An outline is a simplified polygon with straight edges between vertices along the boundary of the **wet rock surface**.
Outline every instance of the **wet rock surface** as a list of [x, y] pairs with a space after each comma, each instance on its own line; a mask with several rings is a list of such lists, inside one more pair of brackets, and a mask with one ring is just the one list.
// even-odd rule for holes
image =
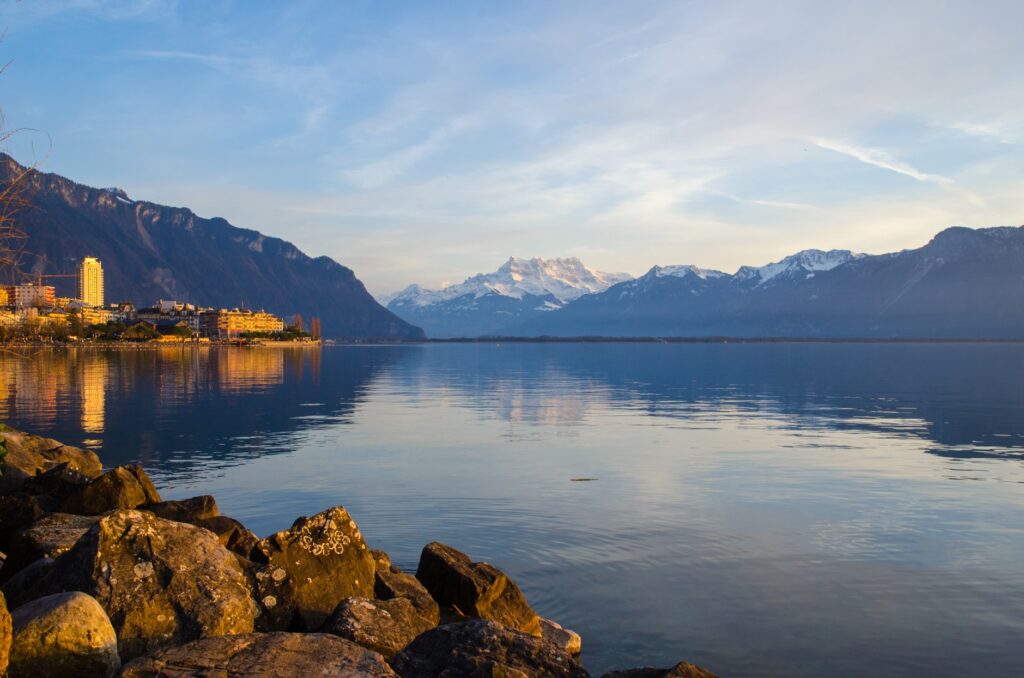
[[499, 569], [487, 563], [472, 562], [469, 556], [449, 546], [437, 542], [433, 542], [424, 547], [420, 559], [416, 577], [441, 606], [452, 608], [461, 615], [495, 621], [510, 628], [534, 635], [540, 635], [541, 630], [539, 617], [530, 606], [518, 586]]
[[657, 668], [645, 667], [641, 668], [608, 672], [601, 678], [718, 678], [716, 675], [696, 665], [686, 662], [682, 662], [670, 668]]
[[380, 655], [347, 640], [328, 634], [271, 633], [267, 634], [252, 634], [203, 639], [181, 646], [160, 651], [126, 665], [121, 674], [122, 678], [208, 678], [233, 676], [257, 678], [361, 678], [390, 677], [397, 676]]
[[32, 601], [18, 608], [12, 613], [13, 625], [13, 640], [11, 648], [10, 673], [13, 678], [70, 678], [87, 677], [108, 678], [116, 675], [120, 667], [116, 634], [106, 613], [97, 601], [84, 593], [70, 592], [56, 594]]
[[160, 497], [155, 487], [143, 469], [137, 465], [125, 465], [108, 471], [66, 498], [61, 504], [61, 509], [65, 512], [86, 515], [96, 515], [117, 509], [129, 509], [150, 503], [160, 502]]
[[338, 506], [327, 510], [310, 518], [300, 517], [290, 529], [279, 532], [263, 540], [259, 548], [274, 571], [283, 570], [289, 579], [295, 608], [305, 629], [312, 630], [319, 628], [342, 600], [349, 597], [373, 598], [375, 566], [373, 558], [355, 522], [344, 507]]
[[448, 678], [457, 676], [467, 678], [492, 678], [497, 675], [512, 678], [552, 677], [583, 678], [590, 676], [573, 657], [538, 638], [486, 620], [472, 620], [438, 627], [419, 636], [392, 660], [392, 665], [402, 678]]
[[408, 598], [395, 598], [385, 601], [362, 598], [348, 598], [341, 603], [323, 626], [322, 631], [345, 638], [374, 651], [389, 659], [404, 648], [420, 634], [434, 627], [436, 623], [422, 617]]

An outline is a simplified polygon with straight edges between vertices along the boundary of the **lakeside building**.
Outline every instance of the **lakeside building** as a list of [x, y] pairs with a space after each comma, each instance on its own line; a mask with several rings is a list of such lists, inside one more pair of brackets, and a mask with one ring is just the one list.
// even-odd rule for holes
[[88, 256], [83, 258], [79, 268], [78, 283], [79, 299], [90, 307], [102, 307], [104, 303], [104, 275], [101, 262], [97, 258]]
[[212, 312], [213, 308], [204, 308], [189, 303], [170, 300], [158, 300], [154, 306], [137, 310], [134, 317], [138, 319], [159, 323], [185, 321], [196, 334], [202, 332], [201, 321], [202, 314]]
[[247, 333], [267, 333], [282, 332], [284, 328], [284, 321], [280, 318], [264, 311], [254, 311], [236, 308], [231, 310], [225, 309], [200, 314], [200, 335], [213, 339], [236, 339]]
[[4, 295], [6, 299], [6, 305], [21, 308], [54, 308], [56, 304], [55, 287], [33, 283], [26, 283], [4, 287]]

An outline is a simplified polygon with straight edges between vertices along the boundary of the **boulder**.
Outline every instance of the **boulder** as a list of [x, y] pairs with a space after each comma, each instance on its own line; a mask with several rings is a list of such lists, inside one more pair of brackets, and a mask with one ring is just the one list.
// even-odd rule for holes
[[436, 541], [425, 546], [421, 554], [416, 576], [440, 605], [452, 608], [461, 615], [491, 620], [508, 627], [534, 635], [539, 636], [541, 632], [539, 617], [530, 606], [519, 588], [510, 578], [497, 568], [487, 563], [474, 563], [466, 554]]
[[256, 610], [244, 572], [236, 557], [219, 544], [213, 533], [187, 524], [165, 520], [143, 511], [121, 510], [105, 515], [67, 552], [55, 560], [47, 569], [48, 576], [36, 578], [30, 591], [21, 595], [37, 597], [58, 591], [75, 590], [88, 593], [97, 599], [106, 611], [118, 635], [120, 656], [128, 660], [153, 650], [203, 637], [252, 632]]
[[61, 506], [64, 512], [86, 515], [95, 515], [118, 509], [131, 509], [146, 504], [161, 502], [160, 496], [145, 471], [139, 465], [127, 465], [118, 467], [101, 475], [63, 501]]
[[26, 494], [21, 493], [0, 497], [0, 550], [8, 551], [11, 540], [16, 532], [27, 527], [45, 514], [46, 510], [38, 497]]
[[339, 506], [325, 511], [311, 518], [298, 518], [290, 529], [276, 533], [260, 542], [260, 550], [273, 573], [283, 569], [291, 586], [292, 601], [305, 629], [309, 630], [318, 629], [343, 599], [350, 597], [373, 597], [375, 565], [355, 522], [344, 508]]
[[218, 515], [188, 522], [213, 532], [217, 537], [219, 542], [230, 551], [247, 559], [259, 561], [263, 558], [262, 553], [259, 549], [260, 539], [240, 522], [227, 516]]
[[15, 678], [75, 678], [82, 676], [111, 678], [120, 668], [116, 634], [106, 613], [95, 599], [81, 592], [56, 593], [30, 602], [12, 611], [13, 637], [10, 658], [10, 675]]
[[445, 678], [457, 676], [461, 678], [492, 678], [499, 675], [508, 678], [531, 678], [541, 676], [552, 678], [584, 678], [590, 676], [570, 655], [532, 635], [520, 632], [487, 620], [472, 620], [467, 622], [444, 625], [421, 634], [392, 660], [392, 667], [404, 678]]
[[566, 629], [554, 621], [541, 618], [541, 637], [544, 641], [554, 645], [563, 651], [573, 656], [577, 657], [581, 654], [582, 644], [582, 640], [580, 635], [572, 630]]
[[2, 591], [6, 598], [8, 604], [12, 609], [41, 596], [56, 592], [56, 588], [50, 584], [53, 575], [52, 566], [55, 560], [48, 558], [44, 558], [33, 562], [16, 573], [2, 586]]
[[236, 676], [252, 678], [383, 678], [397, 676], [380, 655], [351, 642], [329, 634], [270, 633], [266, 634], [250, 634], [204, 639], [160, 651], [132, 662], [123, 668], [120, 678], [206, 678]]
[[686, 662], [682, 662], [670, 668], [656, 668], [646, 667], [634, 669], [614, 671], [606, 673], [601, 678], [717, 678], [716, 675], [696, 665]]
[[38, 497], [46, 505], [56, 505], [88, 484], [93, 479], [75, 469], [69, 463], [64, 462], [37, 474], [25, 480], [20, 491], [26, 494]]
[[395, 598], [384, 601], [361, 598], [349, 598], [342, 601], [324, 625], [321, 631], [345, 638], [382, 655], [389, 660], [420, 634], [437, 625], [421, 616], [408, 598]]
[[375, 575], [374, 595], [377, 599], [384, 600], [399, 598], [407, 598], [416, 609], [418, 614], [426, 619], [435, 627], [440, 622], [439, 606], [424, 586], [413, 576], [404, 572], [396, 566], [392, 565], [387, 560], [387, 565], [383, 567], [384, 561], [377, 559], [377, 569]]
[[251, 561], [243, 561], [258, 609], [258, 614], [254, 623], [254, 629], [261, 632], [294, 631], [302, 630], [304, 626], [299, 617], [295, 601], [295, 591], [293, 581], [284, 568], [267, 563], [255, 563]]
[[5, 596], [0, 592], [0, 676], [6, 676], [9, 660], [9, 656], [12, 639], [12, 621], [6, 603]]
[[42, 558], [56, 558], [67, 551], [94, 525], [99, 521], [99, 516], [82, 516], [71, 514], [55, 513], [44, 516], [16, 534], [11, 542], [8, 557], [0, 571], [0, 582], [5, 582], [22, 569], [31, 563]]
[[169, 520], [194, 524], [206, 519], [217, 517], [220, 513], [215, 498], [210, 495], [203, 495], [182, 500], [171, 500], [141, 505], [140, 509], [152, 512], [159, 517]]
[[6, 452], [0, 476], [0, 494], [8, 494], [18, 491], [26, 479], [66, 462], [70, 468], [91, 478], [99, 476], [102, 472], [102, 465], [98, 457], [94, 452], [62, 444], [58, 441], [17, 431], [4, 427], [0, 432], [0, 440]]

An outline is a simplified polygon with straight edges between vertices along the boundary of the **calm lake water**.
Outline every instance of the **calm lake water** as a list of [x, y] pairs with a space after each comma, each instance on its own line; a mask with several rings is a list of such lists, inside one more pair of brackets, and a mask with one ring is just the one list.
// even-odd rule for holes
[[98, 449], [107, 465], [142, 462], [167, 498], [214, 493], [224, 513], [240, 519], [261, 536], [289, 526], [295, 517], [344, 503], [372, 545], [389, 551], [398, 565], [414, 571], [421, 545], [436, 538], [513, 574], [538, 612], [582, 633], [585, 665], [596, 673], [615, 667], [695, 661], [725, 676], [862, 676], [1019, 675], [1024, 657], [1024, 345], [749, 344], [745, 345], [520, 344], [252, 349], [75, 350], [38, 353], [27, 359], [0, 356], [0, 421]]

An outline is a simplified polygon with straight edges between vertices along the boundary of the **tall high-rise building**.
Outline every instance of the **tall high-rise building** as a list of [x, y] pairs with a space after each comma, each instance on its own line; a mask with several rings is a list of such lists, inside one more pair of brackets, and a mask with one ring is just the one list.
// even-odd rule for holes
[[90, 306], [104, 306], [104, 284], [103, 269], [100, 261], [94, 257], [84, 257], [81, 263], [79, 271], [79, 297], [81, 301]]

